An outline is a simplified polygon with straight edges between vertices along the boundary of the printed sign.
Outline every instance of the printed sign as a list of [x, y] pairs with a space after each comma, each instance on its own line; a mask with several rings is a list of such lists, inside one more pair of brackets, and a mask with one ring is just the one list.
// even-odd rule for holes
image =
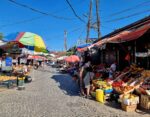
[[12, 58], [11, 57], [7, 57], [5, 60], [6, 64], [6, 66], [12, 66]]

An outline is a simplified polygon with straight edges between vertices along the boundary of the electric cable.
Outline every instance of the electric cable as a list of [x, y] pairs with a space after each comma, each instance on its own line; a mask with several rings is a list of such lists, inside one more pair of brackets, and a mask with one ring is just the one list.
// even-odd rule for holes
[[70, 0], [66, 0], [67, 3], [71, 9], [74, 14], [81, 22], [86, 23], [80, 16], [79, 17], [73, 7], [69, 1]]
[[25, 8], [37, 13], [41, 13], [39, 14], [50, 16], [57, 19], [70, 20], [74, 20], [72, 18], [68, 18], [60, 16], [57, 16], [53, 14], [44, 12], [37, 9], [31, 7], [27, 5], [20, 3], [17, 2], [13, 0], [7, 0], [10, 2], [17, 5]]

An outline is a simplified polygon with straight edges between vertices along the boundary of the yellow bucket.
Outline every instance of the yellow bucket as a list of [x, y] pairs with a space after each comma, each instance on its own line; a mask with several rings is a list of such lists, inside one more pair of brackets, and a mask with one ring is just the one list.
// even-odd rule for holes
[[96, 100], [99, 102], [104, 103], [104, 91], [100, 89], [97, 89], [96, 92]]

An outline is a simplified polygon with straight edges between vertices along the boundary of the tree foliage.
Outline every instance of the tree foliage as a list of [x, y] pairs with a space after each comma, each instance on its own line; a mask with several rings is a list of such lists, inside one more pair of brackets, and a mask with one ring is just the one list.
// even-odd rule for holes
[[0, 33], [0, 40], [4, 39], [3, 38], [3, 33]]

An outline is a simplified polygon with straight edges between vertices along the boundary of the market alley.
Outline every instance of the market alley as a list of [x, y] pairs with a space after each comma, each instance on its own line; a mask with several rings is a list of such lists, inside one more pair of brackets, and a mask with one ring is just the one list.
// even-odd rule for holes
[[11, 89], [6, 91], [0, 92], [0, 117], [123, 117], [127, 116], [138, 117], [147, 117], [150, 115], [147, 113], [143, 113], [145, 112], [140, 113], [132, 112], [134, 113], [129, 113], [125, 112], [120, 109], [115, 109], [119, 107], [117, 106], [113, 106], [105, 104], [101, 104], [95, 101], [80, 97], [78, 94], [79, 89], [78, 88], [77, 84], [66, 74], [61, 74], [57, 72], [54, 68], [47, 67], [46, 69], [42, 70], [38, 70], [32, 71], [32, 74], [33, 82], [29, 83], [30, 84], [25, 84], [25, 90], [21, 91], [19, 91], [15, 89]]

